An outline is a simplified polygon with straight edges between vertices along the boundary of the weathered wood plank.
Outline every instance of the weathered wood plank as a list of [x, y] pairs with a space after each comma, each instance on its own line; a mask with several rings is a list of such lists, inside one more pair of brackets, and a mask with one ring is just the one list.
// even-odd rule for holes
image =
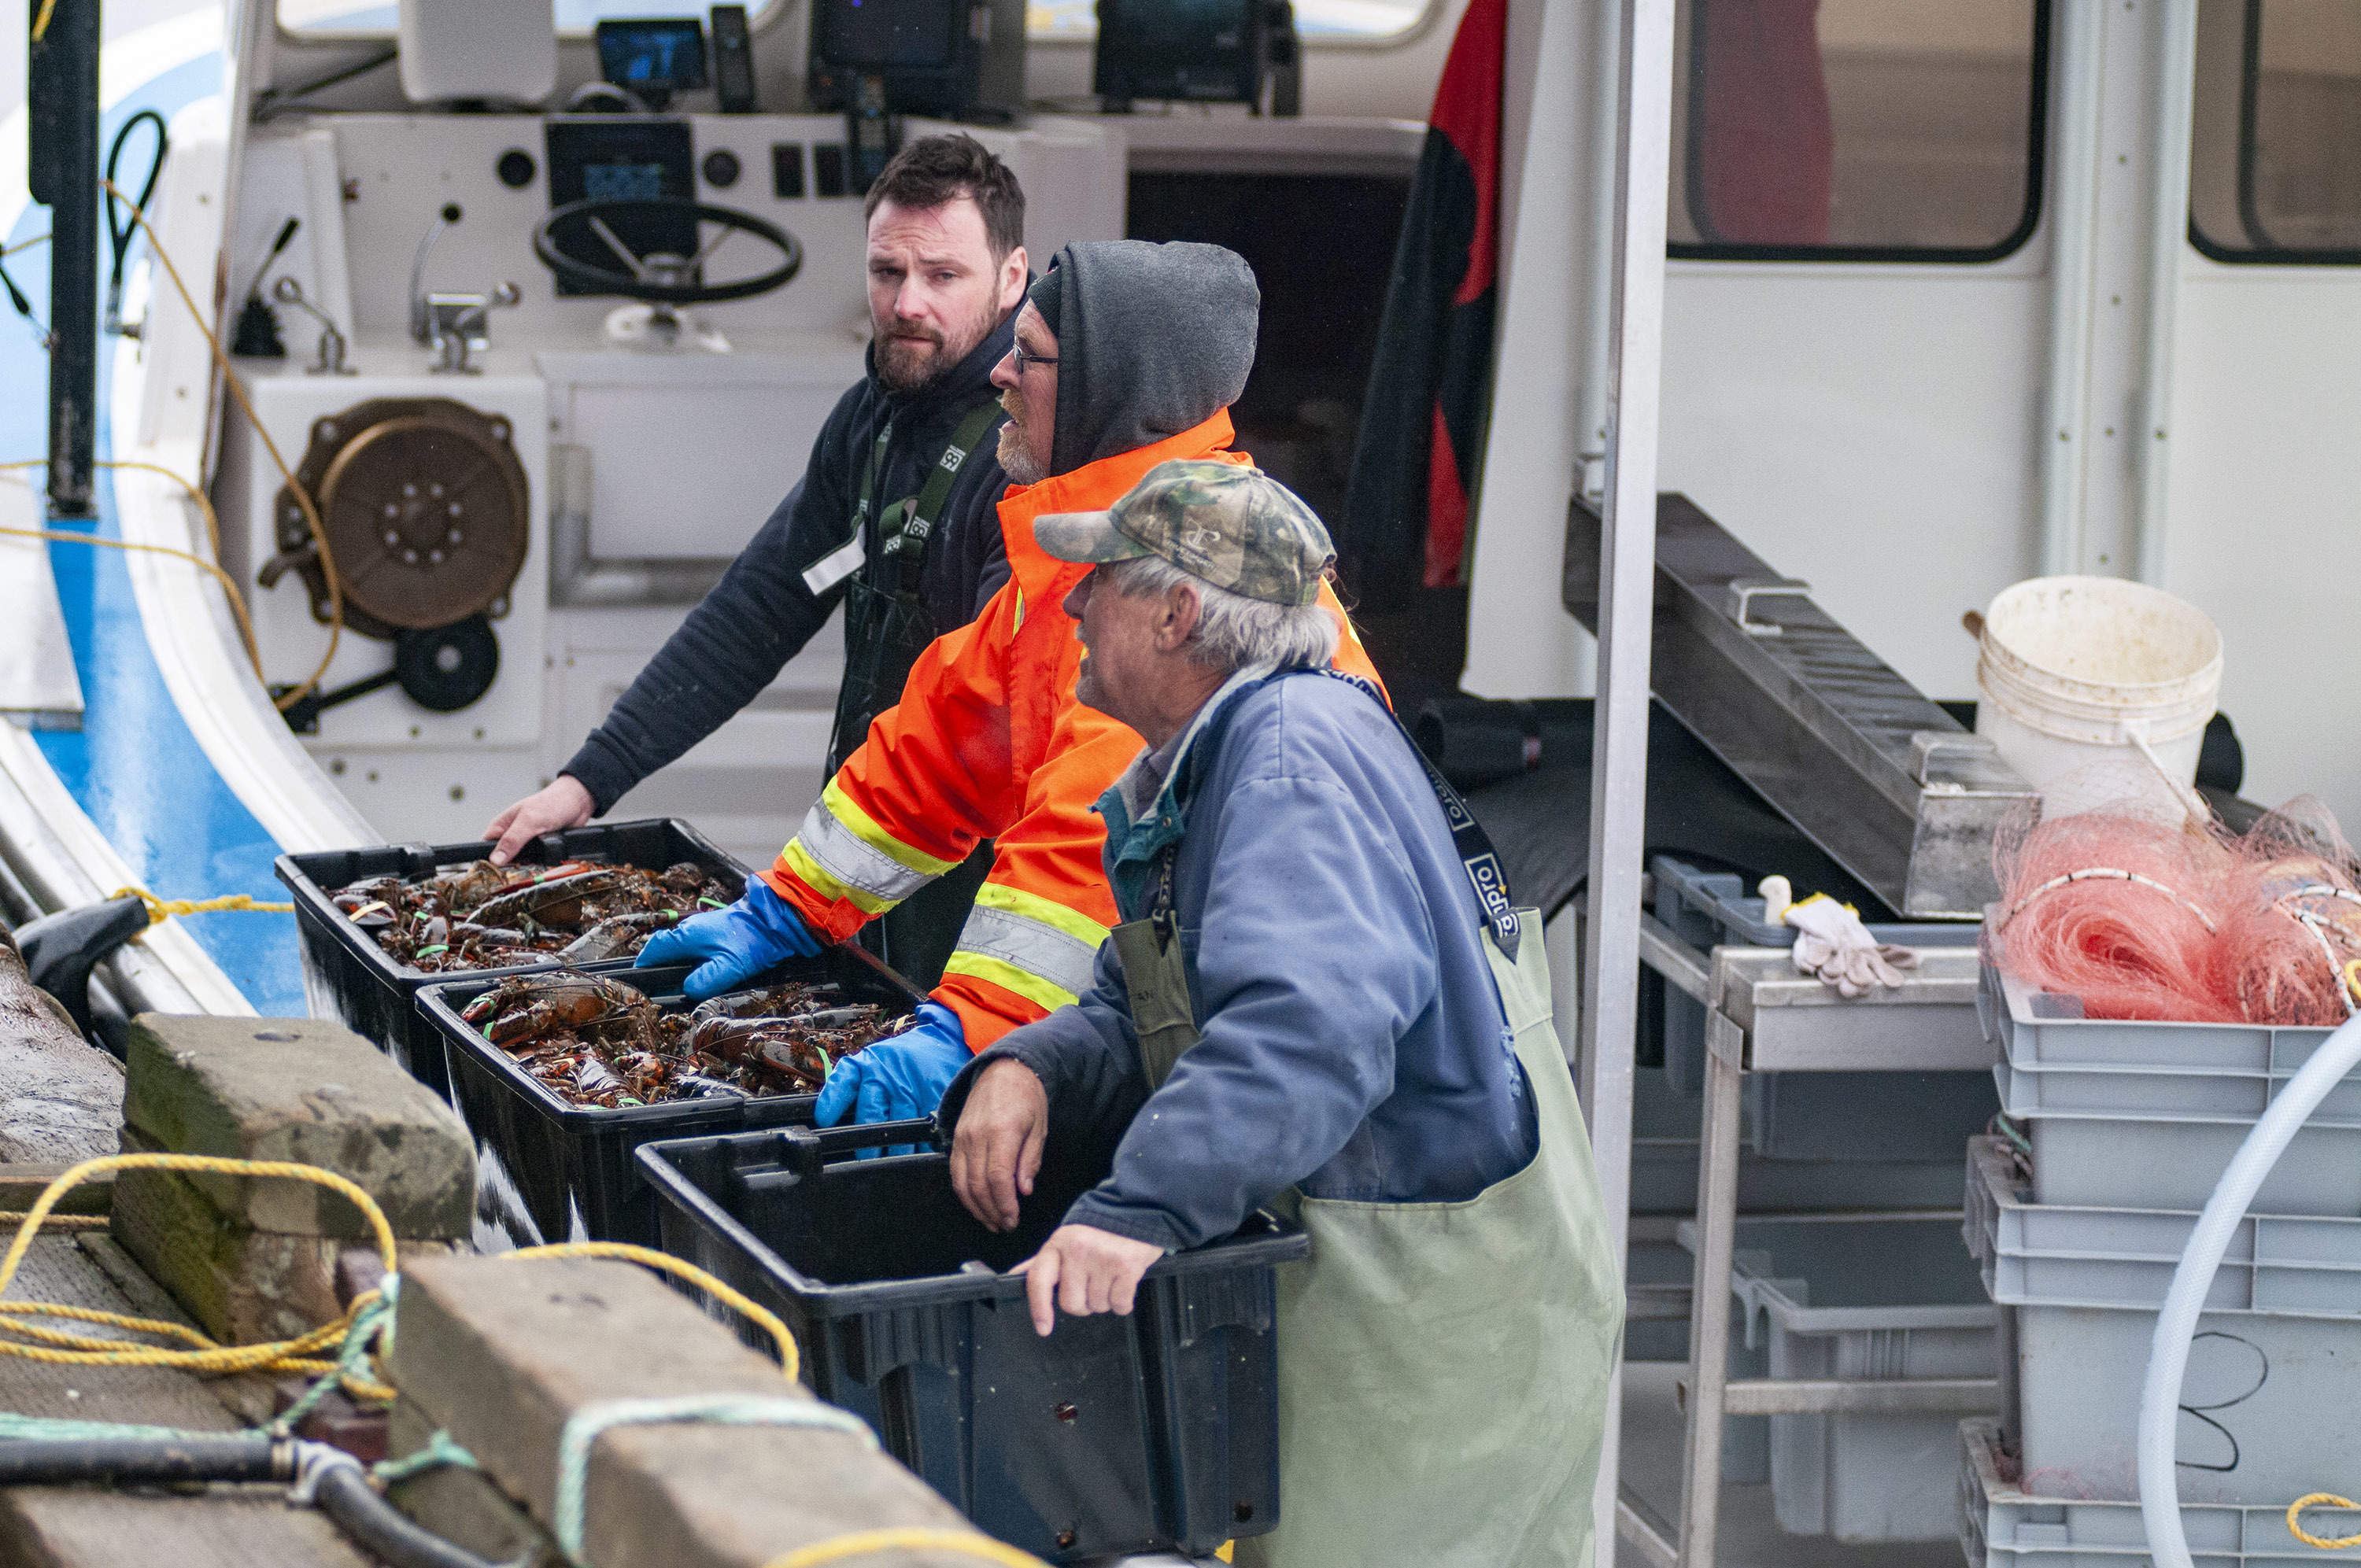
[[[421, 1413], [472, 1450], [504, 1493], [523, 1502], [535, 1519], [553, 1527], [557, 1449], [565, 1423], [582, 1409], [613, 1399], [690, 1394], [740, 1394], [794, 1401], [814, 1398], [680, 1295], [631, 1265], [576, 1259], [518, 1262], [457, 1256], [421, 1259], [403, 1277], [391, 1376]], [[788, 1550], [854, 1531], [896, 1525], [961, 1528], [961, 1516], [914, 1474], [842, 1433], [806, 1429], [686, 1425], [621, 1427], [603, 1434], [589, 1452], [585, 1508], [586, 1556], [604, 1568], [758, 1568]], [[940, 1552], [909, 1552], [898, 1560], [911, 1568], [958, 1568], [968, 1560]]]
[[[0, 1488], [0, 1563], [9, 1568], [112, 1568], [122, 1563], [169, 1561], [174, 1568], [365, 1568], [368, 1561], [342, 1541], [324, 1516], [286, 1507], [283, 1490], [272, 1487], [215, 1487], [202, 1495], [112, 1492], [86, 1487]], [[0, 1354], [0, 1409], [34, 1416], [171, 1426], [198, 1431], [230, 1431], [239, 1424], [203, 1380], [165, 1368], [63, 1366]], [[45, 1237], [35, 1242], [8, 1297], [150, 1316], [178, 1316], [158, 1310], [158, 1299], [131, 1299], [73, 1239]]]
[[[21, 1212], [27, 1211], [48, 1186], [71, 1167], [67, 1162], [0, 1164], [0, 1211]], [[103, 1215], [110, 1211], [113, 1196], [113, 1175], [109, 1173], [79, 1183], [60, 1196], [51, 1212], [58, 1214]]]

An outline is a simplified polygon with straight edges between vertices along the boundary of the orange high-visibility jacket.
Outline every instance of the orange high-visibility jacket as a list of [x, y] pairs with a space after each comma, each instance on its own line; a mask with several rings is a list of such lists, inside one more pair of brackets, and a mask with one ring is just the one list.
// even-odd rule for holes
[[[1074, 1001], [1089, 982], [1096, 952], [1118, 916], [1103, 867], [1104, 822], [1091, 808], [1143, 747], [1137, 732], [1074, 700], [1082, 649], [1062, 601], [1090, 568], [1051, 558], [1034, 543], [1035, 516], [1108, 508], [1158, 464], [1174, 458], [1216, 457], [1246, 465], [1249, 457], [1228, 450], [1234, 431], [1225, 410], [1189, 431], [1028, 487], [1012, 487], [998, 506], [1012, 576], [974, 622], [937, 640], [916, 661], [899, 704], [874, 720], [865, 742], [840, 768], [763, 879], [828, 939], [838, 941], [961, 862], [982, 839], [996, 839], [995, 857], [934, 996], [961, 1016], [967, 1046], [980, 1051], [1012, 1029]], [[1323, 584], [1321, 600], [1343, 623], [1336, 664], [1375, 681], [1377, 674], [1334, 595]]]

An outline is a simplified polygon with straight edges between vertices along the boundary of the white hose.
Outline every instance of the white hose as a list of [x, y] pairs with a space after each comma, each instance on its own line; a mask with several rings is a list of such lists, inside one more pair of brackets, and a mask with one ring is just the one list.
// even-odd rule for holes
[[2177, 1499], [2177, 1420], [2188, 1358], [2201, 1311], [2228, 1245], [2259, 1189], [2293, 1137], [2323, 1099], [2361, 1060], [2361, 1017], [2332, 1032], [2257, 1122], [2206, 1203], [2184, 1252], [2158, 1320], [2142, 1397], [2137, 1432], [2138, 1477], [2143, 1520], [2154, 1568], [2193, 1568]]

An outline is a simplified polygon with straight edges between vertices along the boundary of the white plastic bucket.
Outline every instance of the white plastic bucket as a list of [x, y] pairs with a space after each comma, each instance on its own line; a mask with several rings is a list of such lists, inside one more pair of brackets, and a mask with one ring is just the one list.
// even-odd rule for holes
[[1977, 674], [1981, 695], [1976, 729], [2044, 795], [2044, 815], [2059, 816], [2102, 805], [2155, 778], [2137, 744], [2142, 740], [2164, 773], [2184, 793], [2193, 781], [2205, 728], [2215, 710], [2223, 665], [2221, 635], [2210, 618], [2191, 605], [2153, 587], [2112, 577], [2057, 576], [2020, 582], [1998, 595], [1983, 615]]

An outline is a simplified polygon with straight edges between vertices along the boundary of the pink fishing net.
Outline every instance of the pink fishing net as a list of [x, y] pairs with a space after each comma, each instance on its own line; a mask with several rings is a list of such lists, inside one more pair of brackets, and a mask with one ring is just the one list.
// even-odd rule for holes
[[2215, 818], [2201, 825], [2151, 795], [2045, 822], [2027, 815], [1995, 837], [1995, 868], [2002, 894], [1998, 916], [1986, 929], [1987, 952], [2005, 973], [2034, 989], [2078, 996], [2086, 1017], [2320, 1025], [2342, 1023], [2354, 1010], [2361, 956], [2361, 868], [2324, 805], [2303, 796], [2234, 835]]

